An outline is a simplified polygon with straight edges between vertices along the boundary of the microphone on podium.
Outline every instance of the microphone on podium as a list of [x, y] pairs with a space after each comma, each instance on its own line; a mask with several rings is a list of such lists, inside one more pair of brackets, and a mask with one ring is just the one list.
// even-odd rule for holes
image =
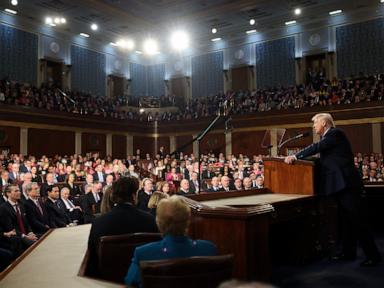
[[281, 149], [285, 144], [294, 140], [295, 140], [307, 137], [312, 133], [309, 132], [303, 132], [305, 133], [301, 133], [297, 135], [286, 140], [279, 145], [278, 144], [278, 149]]

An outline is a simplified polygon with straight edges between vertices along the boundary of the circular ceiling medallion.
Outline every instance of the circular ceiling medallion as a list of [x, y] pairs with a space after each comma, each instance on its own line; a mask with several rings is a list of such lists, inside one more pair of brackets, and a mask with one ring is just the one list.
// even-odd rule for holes
[[60, 47], [58, 43], [54, 42], [51, 42], [49, 46], [50, 50], [54, 53], [56, 54], [60, 51]]
[[239, 60], [243, 58], [244, 58], [245, 53], [244, 52], [242, 49], [238, 49], [240, 50], [235, 51], [234, 55], [235, 59]]
[[313, 34], [309, 37], [308, 42], [309, 40], [310, 45], [315, 46], [316, 46], [320, 43], [321, 39], [320, 35], [316, 33], [314, 34]]

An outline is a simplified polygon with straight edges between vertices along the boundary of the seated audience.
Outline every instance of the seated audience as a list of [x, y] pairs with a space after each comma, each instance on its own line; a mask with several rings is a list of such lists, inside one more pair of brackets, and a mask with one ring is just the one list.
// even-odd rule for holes
[[142, 232], [157, 232], [158, 230], [153, 216], [141, 210], [134, 206], [136, 196], [139, 186], [139, 181], [134, 177], [122, 177], [112, 185], [112, 202], [117, 204], [110, 211], [95, 219], [92, 225], [88, 242], [88, 249], [90, 254], [87, 270], [87, 275], [98, 276], [98, 259], [97, 254], [98, 244], [100, 237], [110, 235], [117, 235]]
[[47, 212], [48, 217], [49, 225], [52, 228], [56, 228], [65, 227], [71, 223], [71, 222], [68, 216], [66, 215], [61, 203], [59, 200], [60, 196], [59, 187], [56, 185], [52, 185], [47, 188], [47, 198], [45, 204], [45, 209]]
[[184, 195], [191, 194], [193, 193], [191, 189], [190, 188], [189, 184], [189, 180], [185, 179], [182, 179], [180, 183], [180, 188], [178, 192], [175, 194], [180, 195]]
[[151, 179], [147, 178], [145, 178], [144, 180], [143, 178], [142, 184], [143, 188], [138, 191], [137, 202], [137, 207], [142, 210], [148, 212], [149, 212], [148, 203], [153, 191], [153, 182]]
[[69, 199], [70, 193], [70, 192], [68, 187], [63, 187], [60, 192], [60, 197], [57, 202], [61, 204], [57, 205], [63, 210], [66, 215], [67, 219], [69, 219], [71, 224], [72, 223], [79, 224], [79, 223], [83, 223], [83, 215], [81, 207], [76, 205]]
[[84, 223], [91, 223], [95, 219], [96, 215], [100, 213], [100, 207], [103, 196], [101, 192], [102, 187], [101, 183], [96, 182], [90, 186], [91, 188], [91, 192], [85, 194], [82, 199], [81, 205], [84, 215]]
[[43, 234], [50, 229], [48, 215], [44, 205], [40, 198], [40, 190], [38, 185], [35, 181], [31, 183], [27, 184], [26, 189], [28, 195], [28, 199], [24, 204], [26, 212], [26, 216], [29, 221], [32, 231], [37, 234]]
[[160, 232], [163, 234], [163, 240], [147, 244], [136, 248], [127, 274], [124, 281], [128, 285], [133, 285], [137, 287], [141, 287], [139, 263], [142, 261], [167, 259], [176, 258], [182, 258], [196, 256], [212, 256], [217, 255], [217, 251], [215, 245], [211, 242], [203, 240], [192, 240], [187, 235], [191, 213], [189, 206], [179, 197], [175, 195], [168, 199], [164, 199], [158, 204], [156, 222]]
[[235, 190], [243, 190], [242, 182], [240, 178], [236, 178], [234, 181], [234, 184]]
[[220, 191], [219, 180], [219, 178], [215, 176], [211, 180], [211, 186], [208, 190], [208, 192], [216, 192]]

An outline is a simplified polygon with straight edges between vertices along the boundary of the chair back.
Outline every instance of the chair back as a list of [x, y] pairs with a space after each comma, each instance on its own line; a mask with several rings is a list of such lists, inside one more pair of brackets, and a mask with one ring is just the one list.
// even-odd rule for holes
[[224, 281], [232, 278], [233, 262], [233, 255], [223, 255], [219, 256], [208, 256], [184, 258], [162, 260], [150, 261], [140, 261], [141, 277], [143, 288], [161, 288], [159, 287], [176, 288], [182, 287], [185, 288], [212, 288], [217, 286]]
[[102, 279], [119, 283], [124, 283], [124, 278], [127, 272], [131, 262], [135, 248], [148, 243], [161, 240], [162, 238], [161, 233], [133, 233], [131, 234], [104, 236], [100, 238], [98, 249], [98, 257], [100, 276]]

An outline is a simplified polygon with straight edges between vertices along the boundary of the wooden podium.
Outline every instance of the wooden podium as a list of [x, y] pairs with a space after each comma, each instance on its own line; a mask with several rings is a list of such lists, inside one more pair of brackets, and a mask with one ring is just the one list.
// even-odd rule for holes
[[282, 158], [268, 158], [264, 160], [264, 186], [274, 193], [289, 194], [315, 195], [315, 165], [313, 161], [298, 160], [293, 163], [295, 164], [286, 164]]
[[285, 260], [291, 256], [306, 259], [312, 254], [317, 241], [316, 237], [317, 207], [314, 191], [315, 182], [314, 171], [314, 163], [309, 161], [297, 161], [292, 165], [285, 164], [283, 159], [275, 158], [265, 159], [265, 188], [241, 191], [208, 193], [190, 196], [187, 200], [192, 210], [192, 219], [189, 232], [192, 238], [211, 240], [217, 245], [220, 254], [234, 254], [234, 277], [242, 279], [270, 280], [274, 260]]

